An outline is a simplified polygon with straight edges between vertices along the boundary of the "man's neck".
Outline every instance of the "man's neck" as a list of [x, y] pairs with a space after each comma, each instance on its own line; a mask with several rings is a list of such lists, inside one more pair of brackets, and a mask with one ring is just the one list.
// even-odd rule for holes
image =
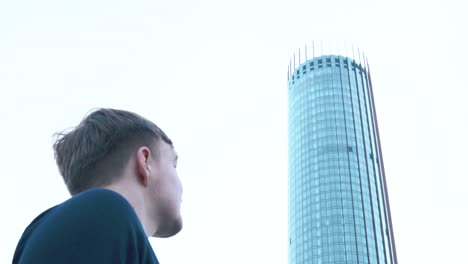
[[114, 191], [118, 193], [124, 197], [130, 204], [134, 210], [144, 230], [146, 235], [149, 237], [153, 235], [155, 231], [151, 224], [150, 218], [147, 211], [145, 207], [146, 203], [143, 191], [135, 191], [136, 188], [134, 188], [130, 185], [126, 184], [121, 184], [118, 183], [103, 187], [105, 188]]

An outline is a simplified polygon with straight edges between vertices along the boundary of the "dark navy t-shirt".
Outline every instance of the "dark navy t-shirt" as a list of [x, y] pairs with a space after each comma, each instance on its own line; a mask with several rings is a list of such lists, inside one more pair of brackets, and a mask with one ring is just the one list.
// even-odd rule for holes
[[39, 215], [26, 229], [19, 242], [14, 255], [13, 264], [22, 263], [65, 263], [69, 264], [78, 263], [130, 263], [134, 264], [145, 263], [158, 263], [157, 259], [140, 222], [134, 210], [125, 198], [115, 192], [104, 189], [93, 189], [81, 193]]

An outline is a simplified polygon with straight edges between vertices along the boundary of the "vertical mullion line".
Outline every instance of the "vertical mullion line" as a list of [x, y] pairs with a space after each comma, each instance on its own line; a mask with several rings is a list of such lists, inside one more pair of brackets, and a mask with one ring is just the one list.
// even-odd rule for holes
[[[367, 97], [363, 98], [366, 102], [365, 106], [366, 108], [366, 115], [368, 120], [367, 124], [371, 149], [371, 153], [373, 153], [375, 148], [377, 151], [377, 143], [375, 139], [375, 131], [373, 122], [374, 119], [372, 111], [372, 105], [370, 101], [369, 88], [369, 83], [368, 70], [366, 67], [364, 73], [365, 75], [365, 82], [363, 85], [363, 92], [365, 97], [367, 91]], [[380, 195], [384, 195], [379, 189], [378, 185], [380, 182], [377, 177], [377, 175], [380, 175], [376, 168], [377, 163], [374, 161], [377, 157], [377, 153], [374, 153], [375, 157], [372, 157], [372, 170], [374, 177], [374, 186], [376, 195], [380, 229], [381, 241], [383, 247], [384, 257], [383, 255], [385, 264], [389, 263], [387, 262], [387, 253], [385, 249], [385, 238], [382, 223], [382, 216], [381, 199]], [[377, 255], [380, 260], [379, 250], [377, 244]], [[367, 109], [367, 102], [369, 105], [369, 109]], [[372, 139], [374, 139], [373, 144], [372, 146]], [[362, 59], [365, 61], [365, 58]]]
[[[298, 87], [299, 91], [298, 96], [299, 118], [298, 126], [299, 128], [299, 154], [300, 152], [299, 159], [299, 163], [298, 170], [299, 168], [298, 179], [296, 182], [296, 184], [299, 190], [298, 195], [299, 193], [298, 205], [299, 211], [299, 215], [298, 220], [300, 231], [300, 244], [302, 249], [299, 252], [301, 261], [303, 262], [304, 240], [303, 214], [303, 192], [302, 188], [303, 164], [303, 136], [302, 138], [303, 130], [302, 132], [303, 118], [302, 99], [302, 91], [303, 87], [302, 82], [302, 77], [298, 82]], [[299, 52], [298, 59], [299, 63], [297, 68], [295, 68], [295, 73], [296, 71], [298, 78], [300, 75], [300, 68], [300, 49]]]
[[[312, 73], [309, 66], [309, 71], [307, 71], [307, 55], [304, 64], [306, 67], [306, 94], [307, 102], [306, 100], [307, 122], [307, 142], [308, 148], [307, 152], [308, 152], [307, 158], [308, 162], [308, 182], [307, 186], [309, 197], [308, 210], [309, 218], [309, 222], [307, 225], [309, 228], [308, 234], [309, 242], [308, 252], [312, 252], [312, 244], [311, 242], [313, 238], [312, 232], [313, 228], [312, 211], [312, 206], [313, 202], [312, 197], [312, 184], [313, 180], [312, 161], [312, 146], [311, 141], [312, 143], [313, 128], [311, 124], [313, 120], [311, 114], [311, 100], [312, 100], [310, 95], [312, 83], [312, 76], [311, 78]], [[309, 253], [309, 260], [313, 254]], [[305, 52], [307, 53], [307, 48]]]
[[[358, 102], [359, 106], [359, 110], [361, 125], [362, 135], [364, 146], [364, 153], [368, 186], [369, 197], [371, 209], [371, 218], [373, 230], [374, 238], [375, 249], [376, 251], [377, 263], [380, 263], [378, 255], [378, 250], [376, 230], [374, 215], [374, 209], [372, 195], [371, 185], [370, 181], [369, 168], [368, 157], [366, 145], [366, 139], [364, 131], [364, 124], [362, 114], [362, 107], [359, 90], [358, 85], [357, 86]], [[367, 129], [368, 127], [369, 120], [367, 117], [367, 110], [366, 99], [364, 91], [364, 83], [363, 79], [362, 74], [363, 69], [361, 64], [357, 65], [356, 63], [355, 72], [356, 80], [356, 84], [358, 83], [357, 74], [358, 69], [361, 72], [360, 77], [362, 93], [367, 123]], [[360, 58], [359, 49], [358, 51], [358, 55]], [[371, 141], [369, 141], [369, 145], [371, 145]], [[369, 247], [368, 250], [369, 252]]]
[[[322, 259], [324, 255], [324, 251], [325, 245], [322, 238], [323, 235], [321, 231], [323, 225], [322, 224], [321, 220], [323, 216], [322, 207], [323, 195], [320, 187], [322, 186], [322, 174], [318, 173], [317, 177], [318, 181], [318, 185], [317, 185], [319, 189], [318, 193], [319, 197], [319, 201], [318, 206], [319, 204], [320, 220], [320, 247], [320, 251], [319, 258]], [[317, 87], [316, 95], [317, 93], [317, 98], [321, 98], [323, 90], [322, 91], [323, 85], [323, 80], [321, 72], [317, 64], [317, 71], [319, 71], [317, 80], [315, 78], [316, 72], [314, 72], [314, 79], [317, 84], [316, 89]], [[317, 157], [320, 149], [323, 151], [323, 138], [321, 134], [323, 130], [321, 129], [322, 121], [317, 119], [317, 132], [320, 136], [317, 137], [317, 144], [318, 148]], [[317, 162], [317, 167], [320, 168], [319, 171], [323, 170], [323, 162], [322, 164], [319, 158]], [[317, 104], [317, 117], [319, 116], [318, 112], [321, 110], [322, 104]], [[321, 59], [321, 55], [319, 55], [318, 58]]]
[[[309, 114], [308, 131], [310, 132], [310, 136], [308, 133], [309, 140], [308, 138], [309, 149], [309, 153], [313, 151], [311, 147], [312, 146], [311, 142], [313, 141], [313, 138], [311, 138], [313, 135], [313, 128], [312, 124], [313, 120], [310, 114], [309, 112]], [[312, 208], [312, 205], [316, 206], [315, 205], [312, 199], [312, 192], [313, 186], [312, 184], [314, 175], [312, 169], [309, 169], [309, 179], [310, 185], [309, 208]], [[308, 89], [307, 92], [309, 96], [311, 92], [310, 86], [311, 88], [312, 86], [313, 81], [312, 76], [313, 72], [311, 70], [309, 66], [309, 72], [306, 73], [308, 77], [307, 80], [309, 85], [310, 82], [312, 84], [307, 86]], [[311, 220], [309, 232], [310, 232], [310, 240], [316, 239], [315, 238], [312, 234], [313, 226], [312, 213], [310, 218]], [[309, 155], [309, 168], [313, 167], [312, 166], [312, 155]], [[308, 113], [310, 110], [311, 101], [309, 101], [308, 102], [307, 109]], [[313, 252], [313, 247], [309, 247], [309, 252]], [[307, 66], [307, 60], [306, 58], [305, 65]], [[308, 211], [310, 212], [313, 210], [311, 209]], [[308, 98], [312, 100], [310, 96]], [[311, 253], [309, 255], [313, 256]], [[307, 67], [306, 69], [307, 72]]]
[[391, 213], [388, 195], [388, 191], [386, 183], [386, 179], [384, 166], [381, 147], [380, 133], [379, 132], [377, 114], [375, 107], [375, 103], [372, 84], [371, 79], [370, 68], [367, 62], [369, 84], [370, 98], [371, 98], [370, 102], [372, 103], [372, 111], [374, 116], [374, 120], [377, 140], [378, 144], [379, 158], [379, 168], [382, 172], [381, 175], [382, 179], [381, 184], [384, 188], [383, 192], [384, 196], [385, 202], [386, 207], [384, 211], [387, 215], [386, 216], [387, 225], [388, 224], [391, 242], [389, 246], [391, 247], [391, 253], [390, 255], [391, 259], [391, 263], [398, 264], [397, 256], [395, 246], [395, 242], [394, 238], [392, 221], [391, 217]]
[[[292, 240], [291, 215], [292, 217], [291, 208], [291, 200], [292, 195], [291, 186], [291, 177], [292, 175], [291, 170], [292, 156], [291, 158], [292, 149], [291, 151], [292, 145], [292, 134], [291, 136], [292, 128], [292, 105], [291, 101], [292, 93], [291, 87], [293, 82], [288, 82], [288, 89], [288, 234], [289, 238], [288, 253], [288, 263], [291, 259], [292, 244]], [[289, 69], [290, 74], [289, 79], [291, 79], [291, 60], [290, 58]]]
[[298, 205], [298, 195], [297, 184], [299, 176], [300, 170], [300, 130], [299, 126], [300, 122], [300, 112], [298, 108], [298, 96], [300, 89], [299, 84], [296, 73], [295, 60], [295, 55], [294, 53], [292, 66], [293, 78], [295, 74], [295, 77], [293, 98], [294, 116], [294, 135], [295, 148], [294, 152], [298, 154], [294, 154], [294, 175], [292, 183], [292, 188], [294, 191], [293, 200], [294, 216], [292, 220], [293, 222], [292, 226], [294, 231], [294, 248], [293, 257], [297, 263], [298, 251], [298, 247], [300, 243], [300, 235], [297, 229], [298, 227], [298, 223], [297, 219], [300, 212], [300, 209]]
[[[320, 84], [319, 83], [316, 78], [315, 59], [314, 55], [313, 54], [312, 60], [314, 63], [314, 67], [312, 72], [311, 70], [311, 81], [317, 85], [311, 86], [311, 88], [316, 88], [315, 92], [320, 89], [316, 86]], [[320, 184], [320, 176], [317, 169], [314, 181], [316, 180], [318, 182], [316, 187], [319, 188]], [[320, 240], [320, 246], [317, 246], [316, 251], [323, 246], [321, 236], [316, 236], [315, 238]], [[316, 137], [312, 140], [317, 143], [317, 147], [318, 145], [318, 140], [317, 133], [313, 133], [314, 137]], [[317, 158], [314, 162], [314, 166], [318, 167], [319, 165], [319, 159]], [[312, 118], [313, 121], [314, 119], [313, 128], [314, 126], [317, 128], [318, 123], [316, 119]], [[321, 199], [319, 191], [315, 194], [319, 196], [318, 202], [319, 208]], [[318, 157], [318, 151], [314, 150], [315, 157]], [[314, 108], [314, 115], [317, 116], [317, 110], [318, 109]], [[314, 204], [317, 209], [317, 202]], [[317, 210], [317, 213], [320, 213], [320, 210]], [[321, 229], [321, 224], [320, 227]]]
[[[305, 231], [306, 222], [305, 221], [305, 216], [307, 212], [306, 207], [306, 199], [307, 195], [305, 191], [307, 187], [306, 183], [307, 179], [307, 171], [306, 167], [308, 164], [306, 152], [307, 152], [307, 127], [306, 100], [307, 96], [306, 94], [307, 80], [306, 75], [303, 74], [302, 68], [300, 63], [298, 67], [301, 77], [302, 83], [301, 87], [302, 91], [301, 100], [302, 105], [301, 112], [303, 117], [301, 126], [304, 137], [303, 135], [301, 142], [301, 153], [305, 153], [301, 155], [301, 179], [300, 183], [301, 193], [301, 212], [302, 234], [302, 260], [304, 263], [305, 255], [305, 251], [307, 248], [305, 243], [307, 235]], [[300, 56], [299, 54], [299, 62], [301, 62]], [[300, 54], [300, 49], [298, 53]]]
[[[353, 95], [352, 90], [351, 79], [349, 70], [350, 66], [354, 68], [355, 62], [354, 58], [353, 60], [352, 58], [351, 64], [348, 64], [348, 79], [351, 98], [351, 105], [353, 121], [354, 136], [356, 151], [357, 166], [359, 183], [360, 189], [361, 200], [362, 212], [364, 223], [365, 238], [366, 244], [366, 250], [368, 262], [369, 263], [370, 261], [369, 251], [368, 248], [367, 227], [365, 211], [364, 201], [361, 176], [360, 165], [359, 150], [357, 136], [356, 127], [356, 123], [354, 109]], [[358, 87], [356, 74], [355, 72], [356, 92], [357, 94], [357, 85]]]
[[[335, 87], [333, 69], [334, 68], [330, 67], [331, 77], [331, 86], [333, 89], [333, 108], [335, 120], [335, 128], [336, 140], [337, 158], [337, 162], [338, 174], [340, 186], [340, 196], [341, 210], [341, 214], [343, 233], [344, 256], [346, 261], [347, 252], [346, 245], [345, 221], [344, 220], [344, 210], [343, 185], [341, 177], [342, 173], [341, 172], [340, 160], [340, 155], [338, 129], [338, 124], [337, 112], [339, 111], [336, 106], [336, 102], [339, 95], [335, 95]], [[332, 59], [336, 61], [336, 57]], [[336, 67], [336, 62], [335, 63], [335, 69]], [[339, 70], [340, 66], [338, 66]]]
[[[330, 170], [331, 172], [332, 162], [330, 156], [328, 141], [329, 141], [329, 129], [331, 121], [329, 118], [329, 104], [327, 103], [330, 97], [328, 91], [331, 87], [326, 87], [329, 85], [327, 76], [328, 70], [326, 69], [326, 57], [322, 55], [322, 58], [325, 63], [322, 65], [325, 65], [322, 69], [324, 74], [323, 85], [324, 96], [325, 100], [324, 99], [325, 104], [323, 105], [324, 109], [325, 123], [324, 151], [328, 157], [327, 160], [327, 166], [325, 170], [327, 171], [326, 175], [327, 179], [327, 189], [331, 190], [332, 184], [330, 174], [331, 176]], [[331, 192], [329, 191], [329, 195], [327, 201], [327, 203], [331, 206], [326, 208], [328, 212], [331, 212], [327, 215], [327, 219], [329, 223], [327, 227], [328, 250], [328, 261], [330, 261], [330, 257], [333, 250], [333, 241], [332, 243], [333, 231], [332, 224], [330, 224], [332, 218], [332, 214], [331, 214], [333, 206], [333, 202]]]
[[[359, 255], [357, 239], [356, 221], [354, 203], [354, 196], [352, 180], [351, 167], [351, 162], [349, 153], [348, 149], [349, 143], [348, 139], [347, 118], [345, 102], [344, 95], [344, 91], [342, 74], [341, 67], [340, 68], [340, 82], [342, 98], [342, 102], [344, 118], [345, 122], [344, 123], [345, 127], [346, 141], [346, 151], [348, 163], [348, 167], [350, 190], [351, 194], [352, 210], [353, 217], [354, 233], [355, 240], [356, 258], [358, 264], [359, 262]], [[349, 72], [348, 75], [349, 77]]]

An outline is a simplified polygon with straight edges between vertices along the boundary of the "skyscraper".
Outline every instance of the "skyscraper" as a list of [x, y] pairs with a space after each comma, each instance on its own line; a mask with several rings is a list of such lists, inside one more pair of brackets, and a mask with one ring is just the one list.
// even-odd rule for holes
[[333, 55], [321, 56], [306, 61], [288, 72], [289, 144], [289, 176], [288, 180], [289, 210], [288, 234], [289, 238], [289, 264], [362, 263], [371, 263], [392, 264], [397, 262], [386, 183], [370, 74], [367, 63], [346, 57]]

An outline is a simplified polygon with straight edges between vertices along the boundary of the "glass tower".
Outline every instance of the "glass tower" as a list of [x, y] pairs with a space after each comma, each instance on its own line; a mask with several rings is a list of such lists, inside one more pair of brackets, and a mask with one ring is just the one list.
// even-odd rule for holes
[[289, 264], [362, 263], [371, 263], [392, 264], [397, 262], [385, 176], [372, 88], [368, 65], [343, 56], [328, 55], [313, 58], [303, 63], [288, 73], [289, 176], [288, 180], [289, 216], [288, 222], [289, 248], [288, 252]]

